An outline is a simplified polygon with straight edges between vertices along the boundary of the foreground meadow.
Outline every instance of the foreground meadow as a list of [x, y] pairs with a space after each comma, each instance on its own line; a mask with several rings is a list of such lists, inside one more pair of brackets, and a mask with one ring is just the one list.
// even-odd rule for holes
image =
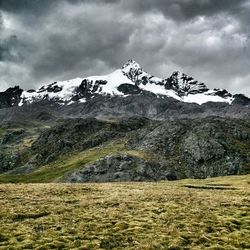
[[250, 175], [214, 178], [203, 180], [185, 180], [172, 182], [130, 183], [84, 184], [0, 184], [0, 249], [227, 249], [250, 249]]

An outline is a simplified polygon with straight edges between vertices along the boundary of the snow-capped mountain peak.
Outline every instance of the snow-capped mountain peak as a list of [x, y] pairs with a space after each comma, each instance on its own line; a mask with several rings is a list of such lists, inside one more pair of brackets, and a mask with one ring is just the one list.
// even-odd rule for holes
[[165, 80], [166, 81], [165, 85], [167, 89], [173, 89], [178, 92], [178, 94], [182, 96], [186, 96], [190, 94], [194, 94], [203, 93], [209, 90], [205, 84], [196, 80], [194, 80], [194, 78], [187, 75], [183, 73], [182, 74], [177, 71], [175, 72], [173, 72], [173, 73], [170, 77]]
[[137, 70], [142, 71], [142, 66], [141, 68], [140, 64], [135, 61], [131, 59], [129, 60], [128, 61], [128, 62], [122, 66], [122, 70], [125, 74], [129, 72], [131, 70]]
[[138, 63], [133, 60], [128, 60], [128, 61], [122, 68], [122, 72], [131, 80], [135, 83], [138, 84], [143, 83], [141, 84], [145, 85], [148, 83], [158, 83], [163, 81], [163, 79], [156, 77], [150, 74], [143, 70], [139, 63]]
[[35, 91], [24, 91], [21, 96], [20, 106], [27, 103], [37, 102], [46, 99], [52, 100], [62, 104], [70, 104], [76, 102], [85, 102], [89, 99], [99, 95], [116, 96], [125, 97], [129, 95], [142, 95], [148, 93], [156, 95], [158, 97], [171, 97], [183, 102], [194, 102], [200, 104], [210, 101], [215, 102], [226, 102], [231, 103], [233, 99], [232, 95], [225, 90], [217, 89], [209, 90], [205, 84], [197, 81], [183, 73], [175, 72], [168, 78], [164, 79], [159, 78], [152, 75], [143, 70], [139, 64], [133, 60], [129, 60], [122, 68], [116, 70], [108, 75], [92, 76], [82, 78], [78, 78], [66, 81], [60, 81], [51, 83], [43, 86]]

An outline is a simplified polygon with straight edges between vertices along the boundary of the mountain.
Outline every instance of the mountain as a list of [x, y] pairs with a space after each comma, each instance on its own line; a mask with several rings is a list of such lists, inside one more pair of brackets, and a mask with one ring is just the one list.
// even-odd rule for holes
[[204, 84], [183, 73], [175, 72], [167, 79], [162, 79], [151, 75], [142, 69], [142, 68], [136, 61], [130, 60], [120, 69], [118, 69], [110, 74], [99, 76], [93, 76], [82, 78], [76, 78], [71, 80], [54, 82], [43, 86], [36, 90], [22, 91], [21, 100], [18, 105], [20, 106], [48, 99], [61, 104], [65, 104], [69, 105], [75, 103], [82, 103], [86, 102], [92, 98], [100, 95], [103, 96], [115, 96], [124, 97], [134, 95], [152, 94], [159, 98], [164, 97], [170, 97], [182, 102], [202, 104], [208, 102], [223, 102], [231, 104], [238, 96], [234, 96], [224, 89], [210, 89]]
[[94, 117], [98, 118], [143, 116], [152, 119], [166, 119], [170, 117], [177, 117], [181, 118], [190, 117], [201, 117], [214, 116], [239, 118], [250, 117], [250, 99], [242, 94], [231, 95], [227, 90], [221, 89], [210, 89], [204, 84], [183, 73], [175, 72], [169, 77], [165, 79], [158, 78], [144, 71], [139, 64], [130, 59], [124, 66], [107, 75], [78, 78], [66, 81], [60, 81], [41, 86], [37, 91], [33, 89], [25, 91], [18, 87], [10, 88], [4, 92], [0, 93], [0, 124], [5, 122], [16, 121], [24, 119], [35, 119], [71, 118], [75, 118]]
[[242, 94], [233, 95], [222, 89], [210, 89], [204, 84], [182, 73], [176, 72], [166, 79], [161, 79], [151, 75], [143, 70], [139, 64], [134, 61], [130, 60], [121, 68], [108, 75], [100, 76], [93, 76], [65, 81], [55, 82], [41, 87], [37, 90], [24, 91], [18, 86], [8, 89], [0, 94], [0, 182], [89, 182], [173, 180], [187, 178], [207, 178], [213, 176], [250, 173], [250, 99]]

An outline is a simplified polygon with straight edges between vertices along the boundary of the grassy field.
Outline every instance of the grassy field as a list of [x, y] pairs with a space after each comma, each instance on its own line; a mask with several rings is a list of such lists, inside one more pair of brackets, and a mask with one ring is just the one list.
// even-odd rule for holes
[[204, 180], [185, 180], [173, 182], [85, 184], [0, 184], [0, 249], [223, 249], [227, 250], [234, 249], [250, 249], [250, 175], [215, 178]]

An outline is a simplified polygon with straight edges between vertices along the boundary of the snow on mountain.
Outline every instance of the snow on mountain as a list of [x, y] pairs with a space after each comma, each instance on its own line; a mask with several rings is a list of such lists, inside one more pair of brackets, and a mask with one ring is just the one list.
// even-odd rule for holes
[[60, 81], [56, 82], [43, 86], [36, 91], [31, 90], [25, 91], [22, 93], [21, 98], [22, 98], [19, 104], [19, 106], [21, 106], [25, 103], [30, 103], [40, 101], [47, 98], [48, 99], [52, 99], [57, 100], [63, 102], [67, 102], [71, 100], [73, 96], [74, 90], [81, 84], [82, 80], [82, 78], [76, 78], [71, 80], [65, 81]]
[[160, 97], [161, 96], [171, 97], [180, 101], [187, 102], [192, 102], [200, 104], [211, 101], [214, 102], [224, 102], [231, 103], [233, 99], [232, 95], [225, 90], [219, 89], [209, 90], [205, 84], [197, 81], [185, 74], [181, 74], [178, 72], [174, 72], [168, 79], [162, 79], [151, 75], [142, 69], [138, 63], [130, 59], [123, 67], [107, 75], [93, 76], [81, 78], [77, 78], [66, 81], [59, 81], [43, 86], [36, 91], [34, 90], [24, 91], [21, 96], [20, 106], [26, 103], [30, 103], [40, 101], [46, 99], [50, 99], [62, 104], [71, 104], [75, 102], [84, 102], [90, 98], [97, 95], [108, 95], [113, 96], [117, 95], [123, 97], [129, 95], [141, 94], [150, 92]]
[[201, 105], [202, 104], [208, 102], [226, 102], [231, 103], [233, 99], [231, 98], [223, 98], [217, 95], [210, 95], [207, 93], [199, 93], [197, 94], [190, 94], [186, 96], [183, 96], [182, 100], [185, 102], [192, 103], [196, 103]]
[[120, 69], [118, 69], [110, 74], [102, 76], [93, 76], [85, 78], [87, 79], [87, 80], [95, 82], [99, 80], [102, 80], [108, 82], [104, 85], [103, 85], [100, 92], [105, 93], [103, 94], [119, 95], [123, 95], [123, 93], [117, 90], [119, 89], [117, 89], [121, 84], [125, 83], [134, 84], [130, 79], [128, 79], [126, 75], [124, 75], [123, 71]]

